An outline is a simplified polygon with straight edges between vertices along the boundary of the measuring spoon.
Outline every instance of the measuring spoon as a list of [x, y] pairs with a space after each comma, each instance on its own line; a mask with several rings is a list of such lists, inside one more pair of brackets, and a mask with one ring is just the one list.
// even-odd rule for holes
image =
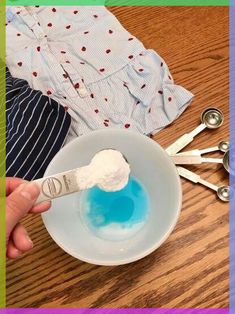
[[192, 156], [188, 155], [183, 156], [179, 155], [171, 156], [171, 158], [176, 165], [183, 165], [208, 163], [218, 163], [223, 164], [223, 167], [227, 170], [225, 171], [229, 172], [229, 151], [227, 151], [222, 159], [216, 158], [204, 158], [200, 156], [190, 155]]
[[203, 149], [195, 149], [193, 150], [180, 153], [176, 154], [179, 156], [186, 156], [184, 155], [190, 156], [188, 155], [200, 156], [207, 153], [218, 151], [224, 152], [228, 151], [230, 146], [228, 141], [221, 141], [217, 146]]
[[189, 170], [182, 167], [177, 167], [178, 172], [180, 176], [185, 178], [197, 184], [201, 184], [213, 190], [217, 193], [218, 198], [224, 202], [229, 202], [230, 194], [230, 187], [228, 186], [221, 186], [219, 187], [203, 179], [198, 175]]
[[187, 155], [183, 156], [179, 155], [171, 156], [171, 158], [176, 165], [183, 165], [188, 164], [186, 165], [193, 164], [212, 163], [218, 163], [223, 164], [223, 166], [227, 172], [230, 172], [229, 163], [229, 151], [227, 151], [222, 159], [216, 158], [204, 158], [200, 156], [191, 155], [185, 156]]
[[[113, 191], [117, 191], [125, 187], [129, 180], [130, 168], [129, 164], [124, 156], [120, 152], [113, 149], [108, 149], [97, 152], [88, 165], [46, 177], [32, 181], [36, 183], [40, 189], [40, 194], [36, 202], [36, 204], [49, 200], [90, 188], [97, 185], [101, 189], [107, 192]], [[97, 169], [100, 169], [100, 163], [109, 158], [110, 160], [108, 167], [103, 169], [94, 175]], [[121, 169], [122, 176], [120, 176], [120, 171]], [[101, 180], [104, 176], [105, 180]]]
[[173, 155], [177, 153], [183, 149], [186, 146], [193, 141], [194, 137], [207, 128], [210, 129], [216, 129], [220, 127], [223, 124], [224, 118], [223, 114], [219, 109], [215, 108], [206, 108], [201, 115], [201, 124], [192, 131], [189, 133], [187, 133], [182, 136], [167, 148], [166, 151], [169, 155]]

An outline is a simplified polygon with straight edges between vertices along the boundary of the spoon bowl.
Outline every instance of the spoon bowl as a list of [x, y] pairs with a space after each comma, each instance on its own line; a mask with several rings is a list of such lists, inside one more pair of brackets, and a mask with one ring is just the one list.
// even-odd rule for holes
[[229, 141], [221, 141], [218, 145], [218, 149], [222, 152], [226, 153], [229, 149], [230, 147]]
[[224, 118], [223, 114], [219, 109], [215, 108], [207, 108], [201, 115], [201, 122], [205, 124], [207, 128], [211, 129], [215, 129], [220, 127], [223, 124]]
[[229, 163], [229, 151], [228, 151], [224, 154], [223, 161], [223, 165], [226, 171], [229, 172], [230, 172]]
[[218, 198], [224, 202], [229, 202], [230, 196], [230, 187], [228, 186], [222, 186], [218, 188], [217, 193]]

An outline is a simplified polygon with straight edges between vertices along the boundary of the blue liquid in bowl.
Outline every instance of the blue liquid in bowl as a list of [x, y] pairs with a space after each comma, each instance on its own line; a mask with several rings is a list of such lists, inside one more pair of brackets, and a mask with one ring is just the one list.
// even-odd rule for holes
[[106, 192], [96, 187], [90, 189], [83, 193], [81, 200], [81, 215], [83, 223], [97, 236], [104, 239], [113, 241], [118, 240], [123, 240], [129, 238], [138, 232], [145, 224], [147, 220], [149, 211], [149, 199], [147, 191], [144, 187], [133, 175], [124, 189], [116, 192]]

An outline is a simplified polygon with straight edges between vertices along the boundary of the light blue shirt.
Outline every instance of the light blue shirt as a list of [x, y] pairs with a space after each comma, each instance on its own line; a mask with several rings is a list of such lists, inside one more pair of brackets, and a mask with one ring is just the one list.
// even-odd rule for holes
[[153, 50], [147, 50], [139, 40], [130, 34], [106, 8], [101, 6], [89, 7], [59, 7], [38, 6], [28, 7], [7, 7], [6, 35], [7, 39], [7, 64], [13, 76], [27, 80], [32, 88], [41, 90], [44, 94], [48, 95], [63, 105], [71, 116], [72, 120], [68, 141], [75, 137], [99, 128], [122, 128], [131, 129], [146, 134], [157, 132], [177, 118], [190, 102], [193, 96], [190, 92], [179, 85], [175, 85], [167, 65], [161, 57]]

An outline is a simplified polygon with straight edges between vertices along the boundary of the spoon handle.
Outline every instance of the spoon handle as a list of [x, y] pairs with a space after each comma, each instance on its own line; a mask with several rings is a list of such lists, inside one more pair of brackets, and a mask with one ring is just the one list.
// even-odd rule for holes
[[177, 165], [185, 165], [196, 164], [200, 164], [202, 163], [202, 159], [201, 156], [191, 155], [192, 156], [188, 155], [186, 156], [176, 155], [175, 156], [171, 156], [172, 161]]
[[199, 156], [207, 153], [214, 152], [219, 150], [218, 146], [214, 146], [216, 147], [212, 147], [203, 149], [195, 149], [193, 150], [180, 153], [179, 153], [176, 155], [185, 156], [190, 155]]
[[202, 123], [192, 131], [183, 135], [167, 148], [166, 151], [169, 155], [173, 155], [179, 152], [180, 151], [190, 143], [191, 143], [196, 135], [203, 131], [206, 127], [207, 126], [203, 123]]
[[174, 156], [201, 156], [201, 153], [199, 149], [194, 149], [194, 150], [182, 152], [180, 153], [176, 153], [178, 154]]
[[57, 174], [32, 181], [35, 182], [40, 188], [40, 194], [36, 202], [36, 204], [56, 198], [79, 191], [79, 187], [77, 182], [76, 175], [77, 169], [73, 169], [73, 170], [68, 171]]
[[178, 172], [180, 176], [185, 178], [194, 183], [198, 183], [203, 185], [217, 192], [219, 187], [203, 179], [198, 175], [189, 170], [182, 167], [177, 167]]
[[216, 163], [223, 164], [223, 159], [219, 158], [201, 158], [201, 161], [204, 163]]
[[194, 164], [211, 163], [218, 163], [222, 164], [223, 163], [223, 159], [215, 158], [203, 158], [199, 155], [178, 155], [178, 154], [174, 156], [171, 156], [172, 161], [177, 165], [187, 165]]
[[204, 154], [217, 151], [220, 150], [218, 146], [214, 146], [216, 147], [213, 147], [202, 149], [200, 151], [201, 154]]

